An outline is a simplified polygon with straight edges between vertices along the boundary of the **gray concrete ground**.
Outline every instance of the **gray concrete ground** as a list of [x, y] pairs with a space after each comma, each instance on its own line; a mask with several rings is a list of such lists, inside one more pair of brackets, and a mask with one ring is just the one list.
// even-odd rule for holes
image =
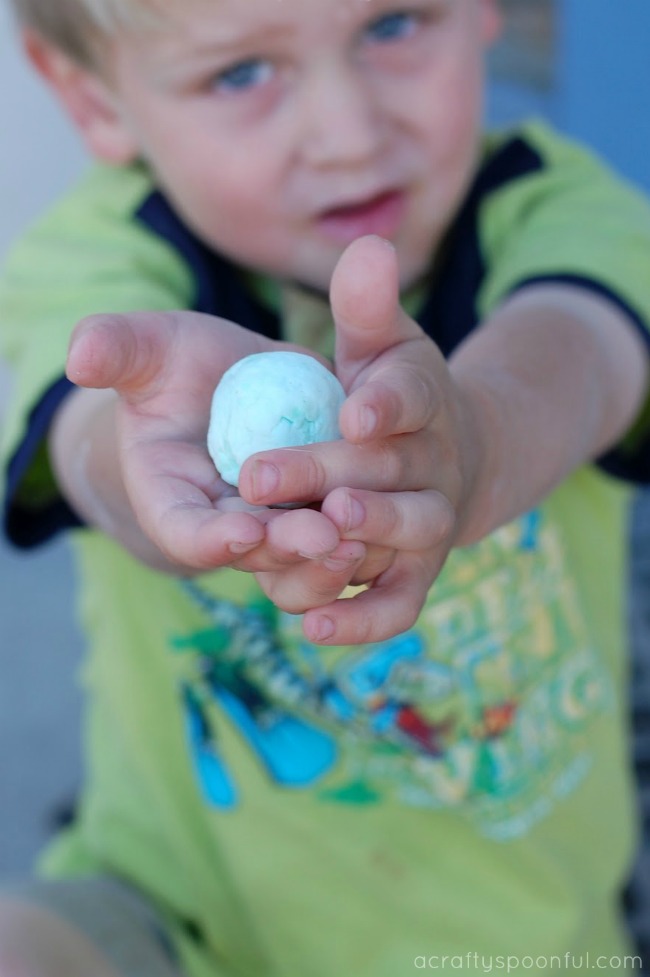
[[[50, 809], [76, 787], [79, 774], [78, 726], [79, 722], [79, 694], [72, 677], [80, 657], [81, 641], [75, 628], [71, 610], [71, 569], [67, 546], [61, 542], [46, 547], [37, 554], [17, 554], [0, 541], [0, 877], [25, 872], [47, 834], [47, 819]], [[25, 68], [17, 52], [4, 3], [0, 7], [0, 130], [3, 134], [0, 155], [0, 259], [17, 233], [79, 172], [84, 158], [76, 138], [54, 111], [50, 97]], [[2, 421], [2, 406], [9, 393], [9, 378], [0, 364], [0, 425]]]
[[51, 812], [76, 790], [79, 779], [79, 735], [80, 696], [74, 677], [81, 654], [81, 640], [73, 621], [71, 610], [72, 570], [66, 544], [56, 543], [36, 555], [11, 553], [4, 544], [0, 545], [0, 586], [2, 590], [0, 630], [0, 878], [25, 873], [51, 829]]

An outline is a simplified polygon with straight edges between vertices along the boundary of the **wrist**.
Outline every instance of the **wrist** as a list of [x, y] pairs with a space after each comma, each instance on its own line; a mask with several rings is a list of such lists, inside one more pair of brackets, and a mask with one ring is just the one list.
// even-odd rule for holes
[[457, 392], [459, 443], [462, 447], [460, 461], [462, 491], [456, 507], [456, 528], [454, 546], [467, 546], [479, 541], [500, 525], [503, 520], [501, 514], [510, 507], [506, 498], [507, 485], [500, 483], [499, 474], [504, 470], [499, 461], [500, 453], [497, 434], [502, 429], [500, 401], [492, 393], [488, 385], [469, 374], [463, 374], [453, 377]]
[[59, 487], [66, 500], [85, 521], [111, 532], [113, 519], [104, 496], [107, 487], [98, 476], [100, 468], [113, 468], [108, 456], [114, 453], [114, 436], [110, 435], [114, 428], [114, 410], [116, 397], [113, 391], [97, 391], [78, 388], [68, 398], [59, 410], [51, 426], [49, 437], [49, 449], [52, 466]]
[[73, 392], [56, 415], [50, 431], [49, 444], [51, 462], [58, 485], [67, 502], [87, 524], [121, 541], [133, 534], [137, 524], [122, 478], [116, 431], [118, 396], [113, 390], [99, 390], [80, 388]]

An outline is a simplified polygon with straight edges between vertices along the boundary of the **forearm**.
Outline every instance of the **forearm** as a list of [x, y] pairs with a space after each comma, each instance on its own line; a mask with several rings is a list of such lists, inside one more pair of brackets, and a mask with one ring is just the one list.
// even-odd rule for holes
[[179, 573], [179, 567], [168, 560], [142, 530], [133, 511], [123, 480], [116, 433], [118, 396], [111, 390], [91, 390], [79, 388], [73, 391], [58, 411], [51, 428], [49, 440], [49, 451], [54, 472], [61, 491], [68, 503], [85, 522], [112, 537], [139, 560], [156, 569], [175, 573]]
[[466, 502], [459, 514], [458, 545], [474, 542], [493, 529], [533, 507], [578, 466], [604, 452], [627, 430], [642, 402], [647, 387], [648, 359], [643, 343], [623, 313], [607, 301], [571, 286], [534, 285], [514, 296], [457, 351], [449, 364], [465, 405], [466, 440], [472, 456], [466, 460], [467, 483]]

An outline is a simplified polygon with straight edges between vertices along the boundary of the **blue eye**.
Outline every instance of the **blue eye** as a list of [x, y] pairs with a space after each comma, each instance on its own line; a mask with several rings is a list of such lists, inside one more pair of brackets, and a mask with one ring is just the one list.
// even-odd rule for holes
[[219, 74], [216, 80], [216, 87], [222, 90], [235, 92], [244, 91], [262, 85], [268, 81], [272, 75], [273, 69], [269, 62], [261, 59], [251, 59], [239, 63]]
[[372, 40], [381, 43], [396, 41], [411, 36], [417, 25], [417, 19], [414, 14], [407, 12], [394, 12], [381, 17], [367, 28], [367, 33]]

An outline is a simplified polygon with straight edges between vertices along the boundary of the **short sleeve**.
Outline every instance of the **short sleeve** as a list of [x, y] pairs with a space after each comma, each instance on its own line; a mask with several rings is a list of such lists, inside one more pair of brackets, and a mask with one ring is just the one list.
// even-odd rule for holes
[[[479, 311], [484, 317], [509, 295], [530, 283], [549, 281], [572, 283], [595, 292], [617, 305], [641, 335], [650, 355], [650, 203], [642, 192], [616, 176], [604, 162], [582, 147], [560, 138], [542, 124], [534, 123], [525, 128], [525, 137], [538, 156], [540, 165], [526, 175], [497, 189], [484, 203], [480, 228], [482, 249], [487, 259], [487, 271], [479, 296]], [[636, 420], [632, 432], [600, 462], [612, 474], [635, 481], [650, 482], [650, 401]]]
[[1, 420], [0, 443], [4, 485], [2, 491], [4, 530], [9, 539], [19, 546], [32, 546], [64, 527], [78, 524], [60, 496], [50, 470], [45, 441], [52, 417], [73, 386], [64, 377], [67, 348], [71, 332], [78, 321], [88, 314], [187, 307], [192, 298], [192, 276], [170, 247], [141, 226], [133, 217], [144, 197], [152, 190], [146, 172], [138, 168], [95, 167], [80, 184], [23, 236], [11, 252], [0, 277], [0, 353], [10, 367], [11, 395]]

